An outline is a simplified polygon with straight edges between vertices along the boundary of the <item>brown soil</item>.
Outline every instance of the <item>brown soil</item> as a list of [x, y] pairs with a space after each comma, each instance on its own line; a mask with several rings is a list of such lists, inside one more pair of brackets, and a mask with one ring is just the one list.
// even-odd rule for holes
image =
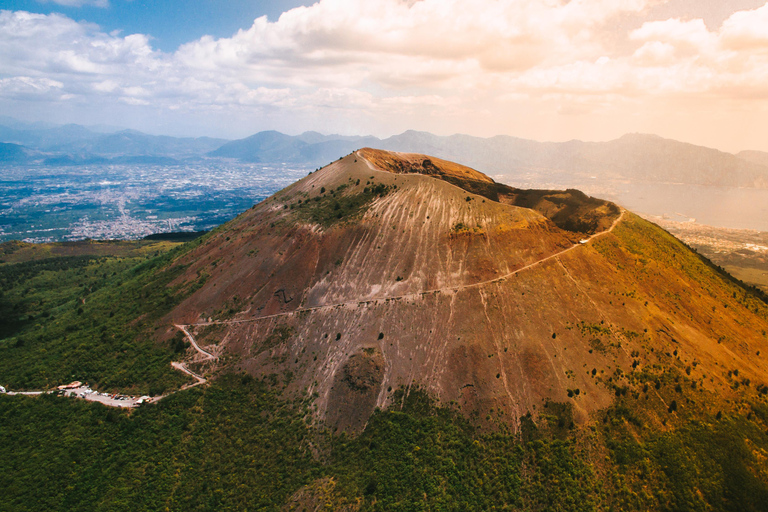
[[[768, 371], [760, 358], [768, 356], [768, 308], [706, 264], [666, 232], [628, 213], [612, 229], [581, 245], [582, 234], [566, 231], [535, 210], [497, 202], [424, 174], [397, 174], [380, 170], [354, 153], [292, 185], [215, 232], [176, 263], [189, 266], [176, 284], [205, 278], [203, 286], [170, 314], [167, 323], [197, 324], [236, 304], [235, 313], [223, 320], [218, 348], [238, 362], [236, 368], [258, 375], [286, 375], [286, 393], [315, 395], [316, 418], [334, 428], [356, 431], [363, 427], [374, 407], [389, 406], [394, 390], [419, 386], [444, 403], [456, 402], [466, 414], [482, 418], [493, 409], [515, 426], [528, 411], [537, 414], [547, 401], [569, 403], [577, 424], [613, 402], [617, 388], [631, 385], [627, 376], [663, 368], [683, 372], [689, 365], [699, 388], [728, 398], [732, 393], [726, 370], [736, 368], [754, 383], [768, 382]], [[327, 226], [309, 223], [297, 212], [298, 204], [323, 204], [313, 197], [362, 193], [363, 188], [381, 184], [391, 188], [354, 215]], [[598, 225], [609, 228], [616, 218], [609, 206], [581, 204]]]

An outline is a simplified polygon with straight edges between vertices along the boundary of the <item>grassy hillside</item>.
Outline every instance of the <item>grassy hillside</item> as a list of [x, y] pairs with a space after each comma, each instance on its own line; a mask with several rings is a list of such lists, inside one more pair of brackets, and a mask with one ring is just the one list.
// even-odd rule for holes
[[[123, 242], [116, 244], [96, 244], [92, 252], [85, 246], [72, 247], [67, 244], [48, 244], [32, 248], [20, 246], [6, 257], [22, 261], [0, 265], [0, 383], [10, 389], [45, 389], [77, 379], [106, 390], [159, 394], [168, 388], [177, 387], [187, 379], [171, 369], [170, 361], [178, 356], [184, 345], [160, 344], [154, 340], [154, 321], [190, 292], [191, 288], [175, 288], [166, 286], [182, 269], [164, 270], [172, 259], [183, 249], [176, 244], [135, 242]], [[64, 252], [79, 255], [43, 257]], [[110, 253], [122, 256], [103, 256]]]
[[100, 241], [96, 240], [86, 240], [71, 242], [41, 243], [42, 244], [30, 243], [14, 240], [0, 243], [0, 265], [29, 262], [35, 260], [58, 257], [71, 256], [130, 258], [143, 258], [157, 256], [179, 245], [166, 239], [159, 238], [154, 240], [127, 241], [115, 240]]
[[203, 391], [193, 389], [165, 399], [161, 402], [129, 413], [82, 401], [46, 396], [36, 398], [0, 396], [0, 458], [3, 462], [0, 472], [6, 490], [0, 494], [0, 509], [20, 511], [155, 510], [235, 510], [276, 509], [289, 493], [306, 482], [309, 471], [317, 465], [311, 458], [308, 432], [299, 412], [293, 405], [283, 403], [263, 385], [231, 378]]

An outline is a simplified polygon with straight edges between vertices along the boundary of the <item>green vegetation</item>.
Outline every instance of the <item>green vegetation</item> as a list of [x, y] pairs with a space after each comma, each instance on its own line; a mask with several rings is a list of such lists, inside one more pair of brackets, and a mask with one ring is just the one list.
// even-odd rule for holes
[[[698, 419], [682, 423], [678, 428], [659, 431], [651, 419], [642, 408], [634, 407], [631, 399], [621, 401], [607, 412], [607, 420], [599, 431], [614, 465], [609, 473], [614, 489], [614, 500], [622, 509], [641, 510], [723, 510], [758, 511], [768, 509], [768, 482], [766, 478], [765, 456], [768, 440], [765, 419], [759, 419], [755, 414], [726, 416], [719, 412], [715, 414], [697, 414]], [[764, 409], [764, 404], [753, 406]], [[674, 410], [668, 410], [667, 414], [673, 415]]]
[[184, 249], [180, 247], [162, 255], [126, 258], [79, 256], [42, 259], [0, 266], [0, 374], [1, 384], [11, 389], [45, 389], [77, 379], [102, 389], [117, 389], [126, 392], [159, 394], [186, 381], [185, 377], [172, 369], [169, 362], [175, 357], [173, 341], [163, 346], [153, 340], [155, 322], [192, 289], [171, 288], [168, 284], [184, 269], [178, 266], [171, 268], [167, 265]]
[[178, 245], [179, 242], [148, 240], [134, 241], [106, 240], [101, 241], [89, 240], [36, 244], [23, 242], [15, 240], [0, 243], [0, 265], [28, 262], [49, 258], [75, 256], [108, 257], [115, 257], [130, 258], [152, 256], [165, 252]]
[[282, 402], [266, 386], [247, 377], [227, 376], [205, 390], [191, 389], [129, 413], [78, 400], [46, 396], [36, 398], [0, 396], [0, 474], [5, 487], [0, 497], [0, 509], [9, 511], [174, 510], [276, 510], [291, 492], [307, 482], [310, 473], [317, 465], [311, 456], [309, 431], [304, 423], [301, 405]]
[[343, 193], [348, 185], [342, 185], [327, 195], [321, 194], [305, 201], [299, 200], [295, 205], [291, 203], [291, 208], [297, 209], [301, 219], [327, 227], [339, 222], [353, 220], [361, 216], [367, 209], [374, 199], [385, 196], [393, 190], [393, 186], [382, 184], [370, 184], [359, 191]]
[[[676, 423], [660, 429], [655, 410], [630, 397], [619, 399], [596, 427], [573, 427], [571, 406], [549, 402], [538, 418], [524, 416], [520, 434], [513, 434], [500, 421], [496, 428], [479, 428], [452, 408], [436, 407], [423, 391], [396, 392], [394, 406], [386, 411], [377, 410], [360, 436], [332, 435], [307, 425], [311, 403], [282, 400], [276, 378], [267, 379], [268, 384], [243, 375], [226, 374], [207, 387], [188, 390], [130, 412], [73, 399], [45, 396], [35, 398], [0, 396], [0, 475], [5, 485], [0, 497], [0, 510], [279, 510], [286, 501], [295, 511], [319, 502], [333, 509], [392, 510], [766, 510], [768, 495], [764, 457], [768, 444], [768, 406], [756, 401], [747, 415], [707, 414], [688, 405], [676, 413], [661, 412]], [[674, 420], [680, 412], [700, 418], [694, 421]]]
[[593, 472], [576, 454], [574, 441], [541, 439], [525, 444], [509, 432], [482, 433], [450, 409], [436, 408], [423, 393], [412, 392], [401, 409], [375, 413], [364, 433], [356, 438], [324, 435], [306, 426], [307, 403], [285, 403], [272, 388], [252, 378], [229, 374], [205, 389], [192, 389], [129, 413], [82, 401], [46, 396], [36, 398], [0, 396], [0, 460], [4, 460], [0, 473], [6, 487], [0, 495], [0, 509], [7, 510], [248, 510], [275, 510], [304, 485], [330, 476], [338, 483], [334, 506], [360, 501], [364, 510], [412, 510], [417, 509], [486, 510], [496, 508], [583, 510], [594, 509], [595, 481]]
[[375, 413], [363, 434], [354, 440], [343, 436], [334, 439], [332, 463], [328, 471], [338, 481], [337, 490], [350, 503], [362, 496], [365, 510], [456, 510], [525, 509], [589, 510], [594, 508], [594, 496], [598, 495], [594, 474], [585, 462], [577, 458], [573, 441], [542, 438], [526, 443], [508, 431], [482, 432], [454, 411], [434, 406], [424, 394], [417, 391], [411, 393], [398, 409]]
[[0, 266], [0, 339], [10, 336], [21, 330], [36, 319], [50, 318], [50, 308], [75, 298], [84, 290], [89, 290], [99, 283], [99, 276], [86, 272], [95, 268], [102, 268], [107, 273], [125, 270], [125, 265], [104, 265], [103, 259], [93, 256], [72, 256], [59, 258], [50, 258], [9, 265]]

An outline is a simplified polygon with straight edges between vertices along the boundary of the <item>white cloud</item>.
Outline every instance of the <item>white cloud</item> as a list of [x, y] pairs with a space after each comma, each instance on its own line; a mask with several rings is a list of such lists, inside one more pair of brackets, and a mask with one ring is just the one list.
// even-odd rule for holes
[[125, 104], [136, 106], [149, 106], [150, 102], [146, 100], [134, 97], [128, 96], [123, 96], [118, 99]]
[[[512, 119], [541, 110], [575, 117], [614, 111], [626, 114], [630, 108], [689, 108], [674, 98], [698, 97], [712, 107], [768, 96], [768, 7], [735, 13], [719, 27], [709, 27], [697, 17], [642, 21], [643, 15], [660, 0], [324, 0], [313, 5], [290, 10], [273, 22], [264, 17], [228, 38], [203, 37], [167, 54], [153, 49], [148, 35], [105, 33], [96, 26], [55, 14], [46, 16], [21, 12], [0, 11], [0, 97], [95, 99], [100, 109], [113, 102], [185, 113], [209, 111], [224, 116], [234, 113], [278, 113], [302, 129], [303, 120], [333, 117], [342, 121], [361, 113], [373, 119], [387, 117], [387, 130], [423, 126], [425, 118], [454, 122], [463, 115], [467, 122], [444, 129], [452, 131], [468, 131], [475, 127], [503, 126], [488, 122], [488, 115]], [[622, 26], [630, 18], [641, 21]]]
[[58, 95], [59, 91], [63, 88], [63, 83], [46, 78], [36, 78], [25, 76], [18, 76], [16, 77], [6, 78], [0, 79], [0, 96], [16, 98], [32, 98], [44, 96], [50, 100], [51, 94]]
[[397, 82], [405, 84], [439, 82], [459, 71], [466, 71], [468, 61], [471, 68], [490, 72], [523, 71], [547, 62], [566, 62], [600, 53], [599, 45], [592, 39], [593, 33], [616, 14], [641, 10], [648, 5], [647, 1], [576, 0], [566, 3], [555, 0], [426, 0], [410, 3], [394, 0], [324, 0], [312, 6], [299, 8], [283, 14], [277, 22], [270, 22], [264, 17], [257, 19], [248, 30], [242, 30], [230, 38], [215, 40], [209, 37], [184, 45], [178, 52], [179, 59], [190, 67], [205, 71], [234, 72], [245, 66], [254, 71], [265, 72], [277, 68], [285, 72], [301, 72], [301, 81], [324, 80], [317, 71], [337, 70], [343, 73], [351, 67], [342, 79], [351, 84], [373, 77], [394, 73], [401, 77]]
[[[645, 23], [642, 27], [630, 33], [630, 39], [643, 42], [660, 43], [664, 45], [665, 50], [674, 47], [677, 52], [683, 54], [692, 54], [705, 52], [710, 53], [715, 50], [717, 43], [717, 35], [708, 30], [702, 19], [697, 19], [685, 21], [678, 19], [670, 19]], [[660, 50], [663, 46], [655, 46], [655, 50]]]
[[662, 66], [674, 63], [675, 57], [675, 47], [670, 43], [658, 41], [649, 41], [644, 44], [634, 52], [633, 56], [636, 62], [641, 66]]
[[98, 92], [102, 92], [109, 93], [114, 91], [119, 87], [118, 83], [113, 80], [105, 80], [100, 82], [96, 82], [92, 84], [93, 89]]
[[164, 59], [160, 53], [153, 51], [145, 35], [132, 35], [122, 38], [104, 34], [94, 25], [76, 22], [60, 14], [43, 15], [20, 12], [0, 11], [0, 74], [9, 75], [17, 72], [51, 76], [72, 76], [92, 75], [102, 80], [110, 76], [141, 72], [137, 79], [158, 69]]
[[768, 50], [768, 3], [766, 5], [756, 10], [737, 12], [724, 22], [721, 31], [721, 38], [723, 46], [728, 49], [735, 50], [760, 50], [764, 51]]
[[105, 8], [109, 7], [109, 0], [37, 0], [47, 4], [49, 2], [64, 6], [71, 7], [80, 7], [88, 5], [96, 7]]

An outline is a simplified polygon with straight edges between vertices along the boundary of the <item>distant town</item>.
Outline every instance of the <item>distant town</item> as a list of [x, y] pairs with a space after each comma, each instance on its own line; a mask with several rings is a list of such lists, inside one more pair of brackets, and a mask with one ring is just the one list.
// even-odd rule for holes
[[0, 183], [0, 242], [13, 239], [34, 242], [69, 241], [87, 239], [139, 239], [155, 233], [208, 230], [231, 219], [254, 204], [302, 177], [310, 170], [299, 166], [235, 163], [213, 160], [175, 165], [97, 165], [50, 167], [28, 166], [4, 167]]

